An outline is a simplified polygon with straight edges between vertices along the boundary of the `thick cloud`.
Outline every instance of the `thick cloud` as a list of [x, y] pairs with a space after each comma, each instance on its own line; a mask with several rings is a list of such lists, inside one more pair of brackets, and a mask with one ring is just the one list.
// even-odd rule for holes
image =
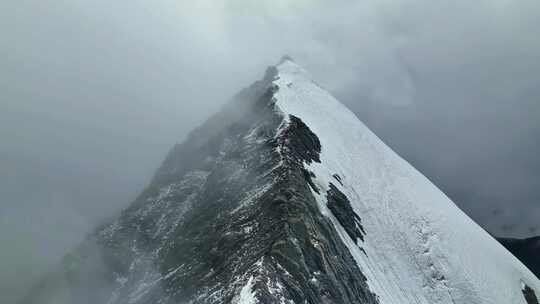
[[9, 0], [0, 2], [0, 192], [0, 302], [9, 303], [97, 223], [126, 205], [143, 187], [169, 148], [237, 91], [262, 75], [263, 69], [287, 52], [313, 73], [317, 81], [337, 95], [382, 138], [429, 177], [475, 219], [493, 233], [523, 235], [535, 232], [540, 214], [540, 34], [536, 23], [540, 18], [540, 5], [537, 0], [509, 1], [420, 1], [333, 1], [161, 0], [155, 1]]

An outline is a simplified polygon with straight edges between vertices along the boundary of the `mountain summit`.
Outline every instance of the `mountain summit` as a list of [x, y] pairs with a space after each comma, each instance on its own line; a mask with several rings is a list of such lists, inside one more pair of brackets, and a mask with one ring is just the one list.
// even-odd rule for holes
[[539, 280], [501, 245], [463, 213], [434, 185], [381, 141], [345, 107], [317, 84], [305, 70], [285, 56], [278, 65], [268, 69], [263, 79], [237, 94], [221, 111], [191, 133], [187, 140], [172, 149], [148, 188], [112, 222], [99, 228], [92, 234], [28, 295], [23, 303], [57, 304], [230, 303], [234, 304], [279, 303], [339, 304], [343, 303], [388, 304], [420, 303], [507, 304], [538, 304]]

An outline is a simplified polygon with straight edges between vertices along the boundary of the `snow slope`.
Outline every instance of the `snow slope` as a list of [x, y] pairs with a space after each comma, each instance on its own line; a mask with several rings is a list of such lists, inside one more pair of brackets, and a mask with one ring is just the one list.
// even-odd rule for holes
[[[317, 198], [322, 213], [330, 218], [368, 280], [369, 288], [378, 295], [382, 304], [399, 303], [475, 303], [527, 304], [522, 289], [529, 285], [538, 294], [540, 290], [540, 281], [512, 255], [461, 211], [455, 204], [425, 177], [389, 148], [337, 100], [315, 83], [307, 72], [289, 59], [277, 66], [278, 74], [274, 82], [278, 89], [274, 96], [276, 109], [284, 114], [298, 116], [318, 137], [322, 146], [321, 163], [313, 163], [305, 166], [317, 176], [314, 180], [322, 194], [313, 193]], [[366, 232], [365, 241], [355, 244], [326, 206], [326, 192], [331, 182], [349, 198], [354, 210], [360, 217]], [[343, 185], [337, 182], [332, 174], [339, 174]]]

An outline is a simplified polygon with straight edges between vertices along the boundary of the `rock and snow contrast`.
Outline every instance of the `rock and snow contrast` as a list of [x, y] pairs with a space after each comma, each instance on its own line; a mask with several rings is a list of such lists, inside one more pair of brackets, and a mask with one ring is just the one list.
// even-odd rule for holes
[[504, 238], [498, 238], [499, 242], [511, 252], [531, 270], [536, 276], [540, 278], [540, 236], [533, 237], [524, 239]]
[[23, 303], [123, 304], [162, 303], [229, 303], [236, 304], [277, 303], [331, 303], [402, 304], [406, 303], [521, 304], [538, 304], [540, 281], [507, 250], [463, 213], [434, 185], [382, 142], [347, 109], [314, 81], [306, 71], [287, 57], [276, 66], [268, 69], [264, 78], [238, 94], [222, 111], [211, 118], [171, 151], [148, 188], [113, 221], [99, 228], [92, 234], [30, 293]]

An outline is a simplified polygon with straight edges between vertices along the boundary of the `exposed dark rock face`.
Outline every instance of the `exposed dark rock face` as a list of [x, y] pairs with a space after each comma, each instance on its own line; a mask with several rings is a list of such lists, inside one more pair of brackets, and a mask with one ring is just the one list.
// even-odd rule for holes
[[[283, 212], [283, 216], [287, 216], [286, 232], [286, 238], [274, 245], [278, 251], [273, 251], [281, 265], [286, 265], [298, 285], [294, 289], [294, 303], [358, 303], [377, 303], [376, 296], [369, 291], [366, 281], [346, 247], [341, 243], [331, 222], [321, 214], [309, 187], [316, 187], [309, 182], [313, 174], [304, 168], [304, 162], [314, 161], [319, 162], [320, 144], [318, 139], [300, 119], [290, 116], [290, 122], [277, 138], [277, 150], [281, 152], [283, 164], [278, 171], [278, 188], [282, 194], [277, 197], [275, 201]], [[304, 182], [307, 177], [308, 183]]]
[[504, 246], [511, 252], [525, 265], [538, 277], [540, 278], [540, 237], [534, 237], [532, 238], [523, 239], [503, 238], [498, 238], [499, 242]]
[[342, 186], [343, 186], [343, 183], [341, 178], [338, 174], [334, 174], [332, 175], [335, 180], [339, 182], [338, 183]]
[[532, 289], [528, 286], [526, 284], [522, 291], [527, 302], [527, 304], [539, 304], [538, 298], [537, 297], [533, 289]]
[[316, 135], [296, 116], [290, 115], [288, 120], [290, 120], [287, 127], [280, 136], [283, 142], [282, 147], [287, 150], [283, 151], [289, 157], [295, 158], [297, 162], [305, 162], [309, 164], [312, 162], [316, 162], [320, 163], [320, 159], [321, 145]]
[[[360, 303], [371, 304], [378, 303], [377, 297], [369, 289], [364, 276], [328, 218], [322, 215], [312, 192], [316, 187], [311, 181], [313, 174], [305, 168], [304, 163], [320, 162], [321, 145], [316, 135], [296, 116], [283, 117], [273, 109], [272, 97], [277, 88], [272, 85], [276, 69], [270, 68], [264, 78], [239, 94], [223, 110], [193, 132], [185, 142], [173, 148], [147, 189], [114, 221], [100, 227], [92, 234], [28, 295], [23, 304], [53, 304], [194, 303], [238, 303], [242, 293], [250, 293], [257, 303]], [[332, 184], [328, 195], [330, 208], [352, 237], [363, 239], [359, 217], [353, 212], [347, 198]]]
[[355, 213], [351, 205], [349, 200], [334, 184], [330, 183], [329, 188], [330, 188], [327, 192], [327, 205], [347, 233], [357, 244], [359, 239], [364, 242], [364, 237], [365, 231], [361, 224], [361, 220], [359, 216]]

